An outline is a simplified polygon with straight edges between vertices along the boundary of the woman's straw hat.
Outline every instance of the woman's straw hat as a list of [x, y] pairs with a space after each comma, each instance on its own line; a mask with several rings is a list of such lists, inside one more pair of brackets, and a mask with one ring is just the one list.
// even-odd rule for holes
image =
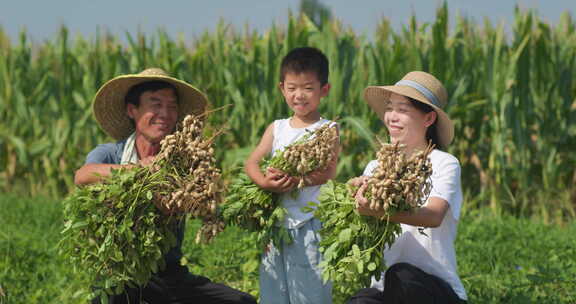
[[100, 88], [95, 97], [93, 103], [93, 113], [98, 123], [105, 132], [116, 140], [121, 140], [126, 138], [134, 132], [134, 127], [126, 111], [125, 97], [130, 89], [135, 85], [150, 81], [164, 81], [173, 85], [177, 89], [179, 108], [179, 113], [178, 122], [182, 121], [185, 116], [189, 114], [193, 114], [197, 115], [203, 113], [208, 103], [206, 96], [193, 86], [185, 82], [171, 77], [164, 71], [158, 68], [149, 68], [138, 74], [132, 74], [119, 76], [107, 82]]
[[400, 95], [409, 97], [413, 99], [431, 106], [437, 114], [436, 131], [441, 146], [445, 148], [450, 144], [454, 136], [454, 126], [448, 115], [443, 109], [446, 106], [448, 99], [446, 90], [440, 81], [432, 75], [425, 72], [415, 71], [407, 74], [398, 82], [392, 86], [371, 86], [366, 88], [364, 92], [365, 99], [370, 106], [377, 114], [381, 120], [384, 120], [386, 105], [392, 92]]

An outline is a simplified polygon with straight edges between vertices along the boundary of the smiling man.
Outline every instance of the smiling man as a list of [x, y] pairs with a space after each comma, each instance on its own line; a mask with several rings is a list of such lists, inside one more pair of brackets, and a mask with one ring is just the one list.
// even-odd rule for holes
[[[80, 185], [96, 183], [110, 176], [111, 169], [150, 164], [159, 152], [161, 140], [175, 130], [177, 123], [189, 114], [202, 114], [208, 102], [203, 93], [187, 83], [168, 76], [162, 69], [148, 69], [138, 74], [119, 76], [104, 84], [97, 93], [93, 105], [94, 115], [101, 128], [118, 142], [99, 145], [88, 154], [85, 164], [75, 174], [75, 184]], [[184, 233], [184, 222], [181, 222], [174, 232], [177, 238], [177, 244], [164, 256], [166, 268], [160, 272], [154, 274], [146, 286], [128, 289], [123, 294], [112, 296], [106, 301], [111, 304], [130, 303], [256, 303], [255, 299], [249, 295], [221, 284], [213, 283], [207, 278], [189, 273], [187, 268], [179, 263], [183, 255], [181, 249]], [[107, 302], [97, 298], [91, 302], [95, 303]]]

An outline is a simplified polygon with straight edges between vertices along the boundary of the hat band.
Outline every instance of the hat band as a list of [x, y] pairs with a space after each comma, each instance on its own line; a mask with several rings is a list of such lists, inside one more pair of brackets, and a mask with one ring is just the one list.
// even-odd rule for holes
[[408, 86], [417, 90], [418, 91], [423, 95], [434, 105], [440, 108], [442, 108], [441, 104], [437, 98], [434, 93], [432, 93], [429, 89], [414, 81], [408, 80], [400, 80], [394, 85], [403, 85]]

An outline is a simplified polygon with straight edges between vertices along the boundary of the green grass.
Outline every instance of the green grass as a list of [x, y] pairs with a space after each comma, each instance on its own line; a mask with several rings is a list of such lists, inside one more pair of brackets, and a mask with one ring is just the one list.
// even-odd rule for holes
[[[470, 303], [576, 303], [576, 241], [574, 237], [576, 230], [576, 222], [561, 227], [545, 225], [537, 220], [520, 219], [505, 215], [495, 216], [485, 210], [467, 212], [461, 220], [457, 247], [459, 271], [469, 295]], [[62, 205], [57, 201], [40, 198], [25, 198], [0, 193], [0, 303], [78, 303], [78, 291], [82, 288], [81, 277], [59, 255], [56, 247], [62, 227]], [[192, 242], [198, 223], [193, 222], [188, 228], [184, 250], [187, 262], [192, 271], [256, 295], [258, 291], [257, 258], [260, 249], [255, 247], [249, 236], [237, 229], [228, 229], [209, 245], [197, 245]]]
[[460, 224], [457, 245], [459, 272], [471, 299], [476, 303], [576, 303], [576, 240], [574, 236], [576, 229], [575, 223], [562, 227], [545, 225], [537, 221], [506, 216], [495, 217], [485, 212], [472, 212], [465, 215]]
[[0, 244], [0, 285], [5, 295], [4, 299], [0, 298], [0, 303], [74, 303], [74, 294], [81, 287], [78, 283], [78, 277], [58, 254], [57, 245], [60, 237], [59, 232], [63, 228], [61, 203], [50, 200], [39, 198], [23, 198], [11, 195], [0, 195]]

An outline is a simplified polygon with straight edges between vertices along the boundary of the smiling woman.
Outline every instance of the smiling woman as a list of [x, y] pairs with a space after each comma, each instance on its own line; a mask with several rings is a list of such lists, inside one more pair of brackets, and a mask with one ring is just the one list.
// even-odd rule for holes
[[[428, 179], [431, 185], [429, 197], [422, 197], [419, 207], [411, 212], [400, 211], [391, 213], [376, 204], [371, 204], [364, 192], [368, 186], [367, 179], [358, 179], [354, 182], [360, 187], [355, 197], [358, 214], [384, 219], [401, 224], [401, 232], [393, 243], [384, 250], [384, 259], [388, 268], [377, 283], [371, 288], [364, 288], [349, 300], [348, 304], [383, 303], [463, 303], [467, 298], [466, 292], [457, 272], [454, 244], [463, 198], [460, 179], [461, 171], [458, 159], [448, 153], [435, 149], [427, 157], [432, 167], [432, 175]], [[387, 128], [392, 143], [401, 145], [401, 153], [410, 158], [419, 151], [425, 151], [429, 141], [428, 131], [431, 126], [436, 125], [435, 134], [443, 148], [452, 142], [454, 130], [453, 123], [444, 110], [448, 100], [447, 92], [443, 84], [434, 76], [426, 72], [414, 71], [405, 75], [403, 79], [390, 86], [372, 86], [365, 89], [365, 98], [370, 107], [376, 112]], [[372, 160], [366, 167], [364, 176], [373, 176], [387, 164]], [[422, 191], [415, 187], [412, 191]]]
[[421, 139], [426, 139], [427, 129], [434, 124], [436, 120], [436, 112], [433, 111], [425, 112], [416, 107], [415, 104], [422, 104], [417, 101], [413, 101], [408, 97], [392, 93], [386, 107], [386, 111], [384, 115], [384, 122], [389, 132], [392, 143], [402, 143], [412, 147], [416, 147], [421, 151], [427, 143], [425, 141], [424, 146], [420, 146]]

